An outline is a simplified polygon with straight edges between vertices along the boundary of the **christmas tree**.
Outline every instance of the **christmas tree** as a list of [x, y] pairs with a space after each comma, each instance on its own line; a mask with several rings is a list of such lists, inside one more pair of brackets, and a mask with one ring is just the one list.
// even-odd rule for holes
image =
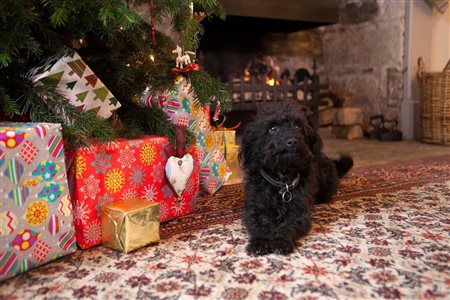
[[[135, 101], [145, 89], [160, 90], [172, 89], [176, 76], [180, 76], [171, 70], [175, 65], [175, 57], [172, 51], [177, 47], [168, 37], [155, 30], [154, 23], [158, 23], [164, 17], [169, 17], [172, 21], [173, 28], [180, 33], [181, 46], [186, 50], [193, 52], [197, 49], [203, 29], [198, 18], [193, 17], [193, 6], [200, 8], [205, 15], [223, 17], [223, 11], [217, 0], [151, 0], [145, 1], [99, 0], [4, 0], [0, 3], [0, 104], [3, 115], [9, 118], [25, 116], [32, 122], [63, 123], [63, 135], [69, 141], [69, 145], [75, 147], [86, 144], [89, 138], [96, 138], [102, 140], [110, 140], [119, 136], [128, 137], [137, 137], [143, 134], [154, 134], [168, 136], [171, 141], [175, 142], [175, 125], [170, 124], [162, 111], [149, 107], [142, 107]], [[58, 55], [68, 48], [76, 51], [111, 92], [122, 106], [116, 112], [120, 122], [100, 118], [88, 111], [83, 111], [69, 104], [66, 98], [50, 86], [34, 81], [29, 76], [30, 71], [42, 65], [47, 58]], [[206, 105], [213, 101], [220, 104], [222, 111], [226, 112], [230, 106], [230, 95], [228, 90], [219, 82], [201, 70], [188, 72], [188, 76], [194, 93], [197, 95], [200, 105]], [[147, 5], [151, 16], [151, 24], [146, 24], [132, 8], [139, 5]], [[98, 97], [105, 97], [105, 91], [98, 91]]]

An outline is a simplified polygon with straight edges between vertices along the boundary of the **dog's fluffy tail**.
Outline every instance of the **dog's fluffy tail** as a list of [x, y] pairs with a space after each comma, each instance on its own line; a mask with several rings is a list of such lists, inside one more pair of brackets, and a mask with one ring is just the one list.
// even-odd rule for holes
[[353, 160], [351, 156], [344, 154], [342, 154], [338, 160], [334, 160], [334, 161], [337, 171], [339, 177], [342, 177], [352, 168], [353, 164]]

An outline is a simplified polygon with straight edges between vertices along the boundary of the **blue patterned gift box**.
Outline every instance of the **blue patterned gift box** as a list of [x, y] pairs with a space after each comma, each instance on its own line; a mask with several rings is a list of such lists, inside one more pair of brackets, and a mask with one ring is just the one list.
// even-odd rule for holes
[[0, 123], [0, 273], [0, 281], [6, 279], [40, 265], [76, 251], [75, 234], [72, 224], [72, 208], [69, 196], [61, 128], [60, 124], [40, 123]]

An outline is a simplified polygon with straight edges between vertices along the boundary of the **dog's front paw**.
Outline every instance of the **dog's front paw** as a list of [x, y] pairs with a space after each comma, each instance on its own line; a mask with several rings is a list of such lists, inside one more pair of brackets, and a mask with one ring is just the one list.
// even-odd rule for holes
[[253, 254], [259, 255], [263, 255], [271, 253], [272, 251], [270, 243], [270, 240], [266, 239], [251, 239], [248, 246], [247, 247], [247, 251]]
[[281, 239], [276, 239], [272, 241], [272, 251], [273, 253], [285, 255], [293, 252], [294, 248], [294, 246], [292, 242], [287, 240]]

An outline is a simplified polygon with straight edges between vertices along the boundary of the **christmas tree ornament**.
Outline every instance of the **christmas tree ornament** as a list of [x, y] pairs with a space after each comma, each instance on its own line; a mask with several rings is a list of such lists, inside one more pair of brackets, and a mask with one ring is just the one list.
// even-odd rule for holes
[[169, 182], [178, 196], [181, 196], [186, 187], [190, 177], [194, 168], [194, 162], [193, 158], [189, 153], [180, 158], [172, 156], [168, 160], [165, 166], [165, 170], [166, 176]]
[[218, 121], [221, 114], [220, 103], [221, 102], [217, 102], [215, 109], [215, 111], [212, 119], [214, 119], [212, 120], [216, 122]]
[[177, 54], [176, 63], [176, 67], [171, 69], [175, 73], [184, 74], [188, 73], [192, 71], [197, 71], [199, 70], [199, 66], [195, 62], [191, 62], [191, 58], [190, 55], [194, 56], [193, 57], [193, 60], [195, 60], [195, 52], [189, 51], [183, 51], [181, 47], [177, 45], [176, 49], [172, 50], [172, 53], [176, 53]]
[[177, 126], [176, 131], [176, 144], [177, 142], [176, 156], [170, 156], [165, 166], [165, 171], [167, 179], [172, 186], [177, 195], [180, 197], [185, 189], [192, 173], [194, 169], [194, 161], [193, 157], [189, 154], [185, 154], [186, 136], [187, 130], [187, 126]]
[[[154, 48], [155, 44], [155, 29], [154, 12], [154, 1], [152, 0], [150, 2], [150, 8], [151, 26], [151, 35], [152, 39], [151, 43], [151, 47]], [[152, 60], [154, 60], [153, 58]]]

